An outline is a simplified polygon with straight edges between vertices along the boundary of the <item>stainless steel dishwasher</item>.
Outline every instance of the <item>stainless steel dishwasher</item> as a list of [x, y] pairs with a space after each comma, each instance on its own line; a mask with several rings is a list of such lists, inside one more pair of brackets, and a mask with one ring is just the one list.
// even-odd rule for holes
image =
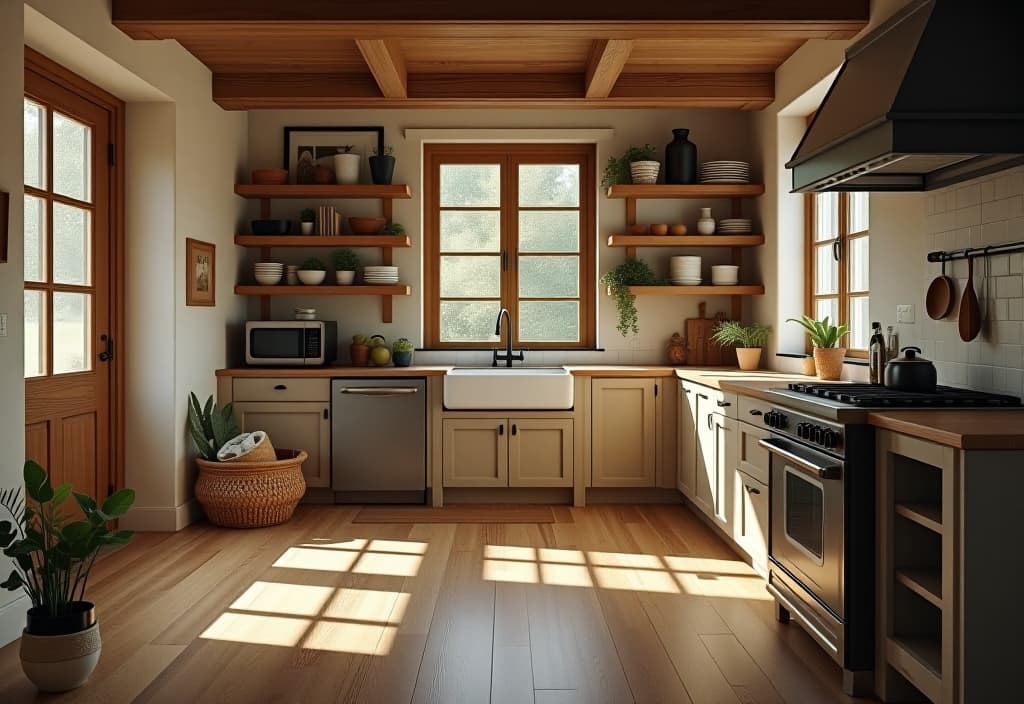
[[424, 503], [426, 488], [426, 380], [419, 378], [410, 379], [382, 378], [340, 378], [332, 380], [332, 485], [336, 501], [407, 503]]

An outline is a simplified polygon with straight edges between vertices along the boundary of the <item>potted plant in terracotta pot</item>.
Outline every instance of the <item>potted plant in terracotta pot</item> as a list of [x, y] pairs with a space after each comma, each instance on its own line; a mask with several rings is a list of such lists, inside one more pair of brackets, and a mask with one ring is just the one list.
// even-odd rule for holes
[[710, 340], [724, 347], [735, 347], [740, 370], [749, 371], [758, 370], [762, 349], [766, 346], [771, 330], [770, 326], [754, 323], [747, 326], [738, 321], [722, 321], [716, 327]]
[[355, 274], [359, 267], [360, 261], [358, 257], [352, 249], [342, 248], [334, 251], [333, 257], [336, 273], [336, 280], [339, 285], [351, 285], [354, 280]]
[[395, 158], [393, 155], [393, 146], [384, 144], [383, 149], [379, 154], [376, 148], [373, 149], [373, 155], [369, 157], [369, 164], [373, 183], [380, 185], [391, 185], [395, 166]]
[[352, 336], [352, 343], [350, 347], [351, 362], [353, 367], [365, 367], [369, 365], [370, 346], [368, 336], [361, 334], [357, 334]]
[[820, 322], [805, 315], [798, 319], [788, 319], [789, 322], [796, 322], [806, 329], [813, 348], [813, 356], [819, 379], [830, 381], [840, 380], [843, 363], [847, 348], [838, 346], [842, 340], [849, 332], [848, 326], [844, 325], [837, 326], [832, 325], [829, 316]]
[[[99, 661], [101, 642], [94, 604], [84, 599], [90, 572], [101, 548], [110, 545], [124, 545], [132, 538], [133, 530], [110, 530], [109, 523], [129, 510], [136, 498], [133, 489], [123, 489], [112, 494], [100, 505], [89, 496], [73, 492], [70, 483], [54, 488], [46, 471], [36, 462], [27, 460], [23, 470], [26, 498], [19, 487], [0, 492], [0, 504], [11, 520], [0, 520], [0, 547], [13, 562], [14, 569], [0, 586], [12, 591], [23, 590], [32, 602], [20, 647], [22, 668], [30, 680], [42, 691], [59, 692], [74, 689], [87, 681]], [[70, 498], [78, 505], [81, 515], [60, 509]]]

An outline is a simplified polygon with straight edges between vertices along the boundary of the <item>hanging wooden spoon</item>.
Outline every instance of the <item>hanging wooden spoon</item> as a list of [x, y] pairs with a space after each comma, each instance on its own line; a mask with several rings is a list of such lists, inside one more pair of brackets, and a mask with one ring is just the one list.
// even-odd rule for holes
[[929, 316], [936, 320], [944, 318], [950, 313], [954, 303], [954, 285], [952, 279], [946, 275], [946, 261], [942, 260], [942, 274], [935, 278], [929, 286], [926, 295], [926, 309]]
[[958, 325], [960, 336], [963, 341], [971, 341], [977, 337], [981, 329], [981, 314], [979, 302], [974, 288], [973, 277], [973, 258], [968, 254], [968, 278], [960, 304]]

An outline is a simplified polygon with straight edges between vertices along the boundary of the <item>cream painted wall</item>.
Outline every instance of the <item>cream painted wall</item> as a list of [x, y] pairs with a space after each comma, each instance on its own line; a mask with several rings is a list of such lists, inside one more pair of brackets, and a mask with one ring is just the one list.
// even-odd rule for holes
[[[391, 339], [405, 335], [419, 345], [422, 341], [421, 235], [422, 231], [421, 141], [404, 137], [405, 129], [504, 129], [515, 135], [515, 130], [611, 128], [614, 136], [597, 144], [598, 175], [609, 155], [618, 155], [630, 144], [653, 143], [661, 151], [671, 139], [671, 128], [689, 127], [700, 160], [739, 159], [751, 161], [755, 180], [761, 176], [761, 166], [752, 131], [754, 122], [752, 113], [708, 110], [388, 110], [380, 111], [257, 111], [250, 113], [249, 147], [250, 167], [280, 166], [284, 125], [384, 125], [386, 142], [394, 146], [397, 160], [395, 183], [409, 183], [414, 198], [395, 202], [395, 220], [405, 225], [413, 240], [413, 248], [395, 251], [394, 259], [404, 280], [413, 286], [413, 296], [394, 299], [394, 324], [382, 325], [378, 299], [291, 298], [274, 301], [274, 315], [290, 319], [292, 306], [305, 305], [316, 307], [321, 318], [338, 319], [342, 355], [347, 354], [348, 341], [354, 332], [380, 333]], [[665, 345], [672, 333], [681, 330], [685, 319], [696, 315], [698, 299], [686, 297], [643, 297], [638, 299], [640, 336], [624, 338], [615, 330], [616, 314], [611, 298], [599, 295], [599, 345], [607, 351], [600, 353], [530, 353], [530, 363], [586, 362], [655, 363], [665, 360]], [[640, 222], [686, 223], [694, 232], [699, 206], [712, 206], [716, 217], [729, 217], [729, 202], [669, 201], [642, 201], [638, 207]], [[597, 197], [599, 274], [624, 261], [624, 250], [606, 247], [607, 234], [622, 232], [625, 214], [624, 201]], [[417, 355], [418, 361], [453, 360], [464, 363], [484, 361], [486, 354], [449, 352]], [[657, 272], [668, 275], [668, 257], [679, 252], [667, 249], [650, 249], [640, 254]], [[342, 201], [343, 216], [379, 213], [377, 202]], [[296, 219], [304, 203], [294, 201], [275, 202], [275, 215]], [[705, 256], [705, 278], [710, 278], [710, 263], [728, 263], [728, 250], [695, 252]], [[728, 297], [708, 297], [710, 311], [729, 311]], [[281, 257], [291, 263], [300, 263], [309, 251], [283, 250]], [[373, 250], [365, 250], [368, 263], [375, 263], [379, 255]], [[258, 212], [253, 202], [248, 213], [254, 217]], [[327, 250], [313, 253], [322, 257], [331, 253]], [[251, 270], [242, 273], [251, 282]], [[254, 302], [249, 312], [257, 314]]]

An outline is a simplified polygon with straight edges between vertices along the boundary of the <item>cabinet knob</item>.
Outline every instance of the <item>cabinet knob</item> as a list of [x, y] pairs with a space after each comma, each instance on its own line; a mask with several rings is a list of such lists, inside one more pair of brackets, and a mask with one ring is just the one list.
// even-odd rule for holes
[[283, 384], [278, 384], [274, 386], [274, 390], [278, 390], [278, 391], [287, 389], [287, 386]]
[[753, 409], [749, 411], [750, 415], [755, 416], [759, 416], [764, 415], [762, 411], [757, 409]]
[[747, 491], [751, 494], [761, 494], [760, 490], [754, 487], [750, 486], [746, 486]]
[[718, 400], [716, 403], [718, 407], [727, 407], [733, 405], [729, 402]]

